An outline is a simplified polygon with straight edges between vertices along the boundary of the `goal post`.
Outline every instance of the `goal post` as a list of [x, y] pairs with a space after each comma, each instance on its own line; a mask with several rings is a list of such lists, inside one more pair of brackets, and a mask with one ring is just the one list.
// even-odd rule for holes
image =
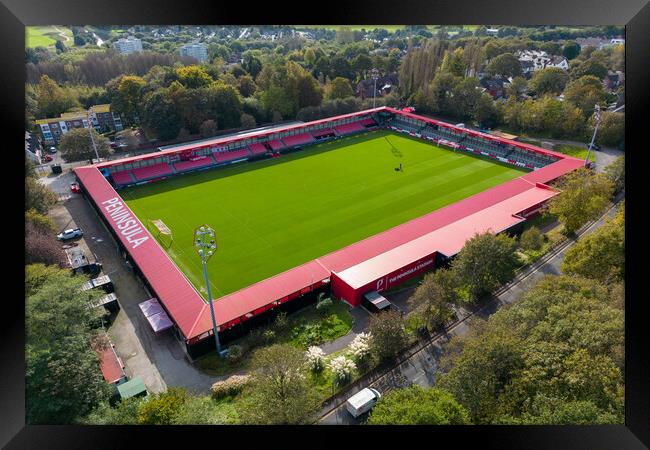
[[172, 245], [173, 241], [173, 234], [170, 228], [160, 219], [148, 219], [147, 224], [149, 230], [156, 239], [163, 247], [168, 248]]

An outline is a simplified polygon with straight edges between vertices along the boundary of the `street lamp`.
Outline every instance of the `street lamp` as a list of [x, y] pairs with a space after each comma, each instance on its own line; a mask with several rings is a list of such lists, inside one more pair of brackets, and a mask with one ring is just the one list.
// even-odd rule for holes
[[217, 249], [215, 231], [207, 225], [201, 225], [194, 230], [194, 245], [201, 258], [206, 286], [212, 321], [213, 327], [213, 332], [215, 339], [217, 352], [220, 358], [222, 356], [221, 347], [218, 335], [218, 331], [215, 316], [210, 286], [207, 270], [207, 263]]
[[376, 104], [376, 93], [377, 89], [376, 88], [377, 80], [379, 77], [379, 73], [378, 69], [374, 68], [371, 71], [371, 75], [373, 80], [374, 80], [373, 102], [373, 108], [375, 108]]
[[87, 118], [89, 126], [89, 132], [93, 148], [97, 159], [97, 163], [99, 163], [99, 157], [92, 131], [94, 127], [92, 119], [90, 115], [90, 112], [88, 110], [87, 114]]
[[601, 115], [600, 106], [596, 103], [594, 112], [595, 126], [594, 132], [589, 146], [587, 155], [585, 159], [585, 166], [587, 166], [589, 162], [589, 158], [592, 147], [594, 143], [595, 139], [597, 133], [601, 118]]

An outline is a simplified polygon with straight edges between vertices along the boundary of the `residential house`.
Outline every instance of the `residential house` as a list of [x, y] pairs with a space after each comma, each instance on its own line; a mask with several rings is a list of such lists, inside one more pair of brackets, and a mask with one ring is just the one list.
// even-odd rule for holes
[[27, 131], [25, 133], [25, 152], [26, 158], [30, 160], [37, 165], [41, 163], [41, 151], [40, 144], [37, 138], [38, 137]]
[[565, 57], [561, 56], [552, 56], [546, 67], [556, 67], [561, 69], [565, 71], [568, 71], [569, 66], [568, 61]]
[[78, 111], [61, 114], [59, 118], [49, 118], [36, 120], [35, 122], [39, 127], [45, 144], [50, 145], [58, 144], [62, 136], [67, 133], [70, 129], [79, 128], [87, 128], [90, 126], [89, 117], [93, 126], [98, 132], [115, 131], [121, 131], [123, 127], [121, 118], [117, 113], [111, 112], [109, 103], [101, 105], [94, 105], [87, 111]]
[[604, 83], [606, 88], [612, 91], [614, 90], [623, 84], [625, 80], [625, 76], [624, 72], [620, 71], [609, 71], [604, 80]]
[[398, 77], [397, 73], [392, 73], [378, 78], [376, 82], [377, 89], [376, 93], [374, 90], [376, 81], [371, 78], [363, 80], [359, 82], [354, 93], [362, 99], [371, 98], [374, 96], [380, 97], [389, 93], [398, 85]]
[[504, 98], [506, 94], [506, 88], [509, 83], [501, 77], [483, 77], [480, 81], [480, 85], [484, 88], [484, 92], [486, 92], [491, 95], [495, 99]]

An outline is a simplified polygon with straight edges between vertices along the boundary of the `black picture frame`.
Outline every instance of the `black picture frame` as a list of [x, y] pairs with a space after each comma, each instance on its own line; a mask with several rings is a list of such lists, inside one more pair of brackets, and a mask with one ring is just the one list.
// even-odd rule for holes
[[[644, 261], [644, 216], [647, 187], [642, 170], [648, 167], [648, 149], [643, 136], [650, 89], [647, 74], [650, 69], [650, 5], [644, 0], [594, 0], [527, 2], [507, 0], [474, 3], [470, 0], [416, 1], [389, 1], [323, 2], [284, 4], [277, 2], [253, 3], [185, 0], [173, 4], [141, 0], [98, 2], [81, 1], [3, 0], [0, 10], [4, 65], [0, 72], [0, 87], [3, 91], [0, 115], [6, 127], [2, 183], [6, 185], [4, 224], [14, 230], [22, 228], [20, 198], [13, 193], [23, 177], [13, 166], [21, 167], [22, 152], [14, 149], [23, 145], [25, 68], [24, 64], [25, 26], [52, 24], [264, 24], [268, 23], [351, 24], [391, 24], [626, 25], [626, 142], [627, 152], [626, 233], [631, 244], [626, 248], [626, 309], [625, 426], [412, 427], [405, 430], [388, 427], [306, 427], [298, 430], [286, 427], [251, 427], [232, 429], [221, 427], [123, 427], [25, 426], [24, 391], [24, 305], [17, 299], [24, 291], [22, 266], [9, 256], [3, 277], [16, 294], [4, 294], [0, 346], [0, 444], [9, 448], [119, 448], [133, 445], [134, 436], [165, 444], [166, 449], [177, 437], [196, 446], [200, 437], [210, 439], [213, 445], [224, 445], [226, 436], [249, 448], [253, 435], [279, 445], [278, 432], [303, 435], [294, 442], [344, 444], [351, 435], [359, 435], [370, 446], [372, 440], [387, 442], [389, 436], [417, 446], [420, 438], [435, 446], [466, 444], [470, 439], [478, 448], [609, 449], [646, 448], [650, 446], [649, 341], [645, 310], [647, 294], [642, 283], [648, 263]], [[346, 433], [342, 440], [333, 438], [334, 432]], [[21, 252], [19, 242], [12, 251]]]

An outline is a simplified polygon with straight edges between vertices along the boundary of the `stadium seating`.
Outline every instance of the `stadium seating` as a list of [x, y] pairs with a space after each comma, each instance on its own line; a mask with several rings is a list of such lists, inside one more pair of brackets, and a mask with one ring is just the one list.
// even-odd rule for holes
[[182, 172], [202, 167], [205, 167], [214, 164], [215, 162], [212, 158], [208, 156], [209, 157], [204, 157], [199, 159], [193, 160], [180, 161], [173, 163], [174, 166], [177, 172]]
[[261, 143], [252, 143], [254, 144], [249, 144], [248, 147], [253, 154], [253, 155], [257, 155], [264, 154], [268, 151], [266, 147]]
[[124, 171], [114, 172], [111, 174], [112, 178], [116, 184], [120, 185], [124, 185], [133, 183], [135, 181], [134, 180], [131, 176], [131, 175], [130, 171], [126, 170]]
[[358, 122], [365, 127], [370, 127], [375, 126], [378, 124], [370, 117]]
[[133, 174], [136, 179], [140, 181], [145, 180], [152, 178], [164, 176], [173, 173], [172, 167], [166, 162], [162, 162], [149, 166], [132, 169], [131, 173]]
[[335, 135], [335, 131], [331, 128], [327, 128], [327, 129], [318, 130], [311, 133], [313, 137], [318, 138], [327, 136], [331, 135]]
[[365, 130], [365, 127], [358, 122], [354, 122], [335, 127], [336, 132], [337, 132], [341, 135], [345, 135]]
[[218, 163], [222, 163], [235, 160], [241, 159], [245, 159], [251, 156], [251, 154], [248, 149], [244, 148], [239, 149], [225, 152], [217, 152], [213, 153], [214, 156]]
[[276, 140], [269, 141], [268, 143], [272, 149], [276, 151], [286, 148], [286, 145], [280, 139], [276, 139]]
[[310, 143], [314, 141], [314, 137], [309, 133], [304, 133], [298, 135], [288, 136], [283, 138], [284, 143], [289, 147]]

